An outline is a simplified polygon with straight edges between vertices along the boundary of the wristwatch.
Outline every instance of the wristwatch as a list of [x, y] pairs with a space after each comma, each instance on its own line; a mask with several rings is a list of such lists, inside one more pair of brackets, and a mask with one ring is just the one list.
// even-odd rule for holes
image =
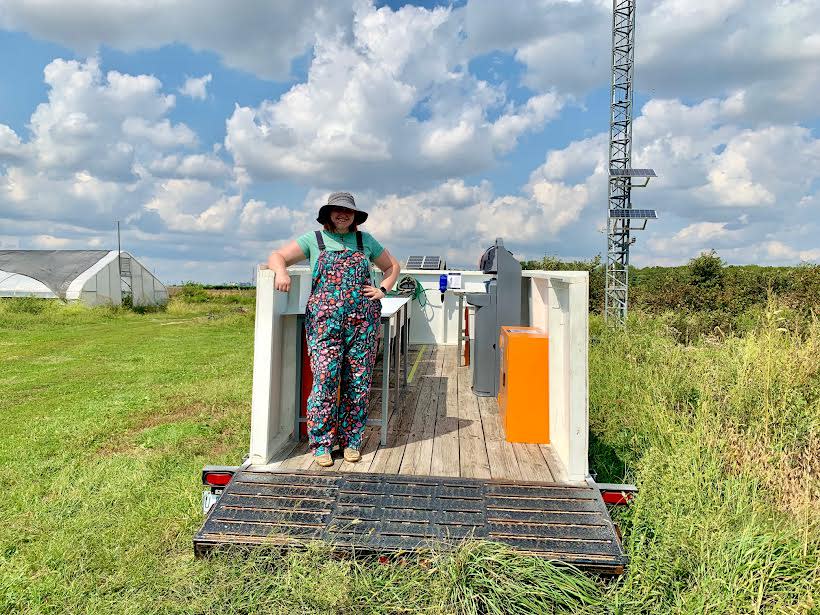
[[382, 286], [379, 287], [379, 288], [384, 295], [386, 296], [388, 291]]

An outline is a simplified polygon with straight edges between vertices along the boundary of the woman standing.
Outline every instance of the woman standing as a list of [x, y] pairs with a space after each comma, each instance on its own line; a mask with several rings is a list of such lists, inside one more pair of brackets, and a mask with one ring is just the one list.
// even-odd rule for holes
[[[313, 386], [307, 403], [308, 435], [311, 449], [318, 464], [327, 467], [333, 465], [331, 450], [335, 440], [343, 450], [344, 459], [350, 462], [359, 461], [362, 434], [365, 429], [372, 373], [376, 358], [382, 299], [394, 284], [399, 274], [399, 265], [395, 258], [369, 234], [357, 229], [368, 217], [367, 213], [357, 208], [353, 196], [345, 191], [330, 194], [326, 205], [321, 206], [317, 219], [324, 229], [306, 233], [270, 254], [268, 265], [275, 273], [275, 289], [289, 292], [291, 282], [286, 267], [307, 258], [311, 259], [312, 289], [306, 306], [305, 323], [308, 351], [313, 377]], [[382, 286], [373, 287], [370, 272], [370, 260], [384, 272]]]

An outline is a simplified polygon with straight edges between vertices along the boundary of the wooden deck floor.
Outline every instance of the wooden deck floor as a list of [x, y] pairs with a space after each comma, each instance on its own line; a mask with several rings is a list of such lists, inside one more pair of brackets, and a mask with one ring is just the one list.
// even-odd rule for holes
[[[456, 346], [412, 346], [409, 353], [409, 368], [413, 370], [410, 385], [401, 397], [399, 411], [391, 414], [387, 446], [380, 446], [379, 427], [368, 427], [364, 436], [361, 461], [352, 465], [344, 461], [339, 452], [334, 452], [335, 464], [330, 468], [322, 468], [314, 463], [306, 442], [302, 442], [285, 451], [264, 469], [334, 472], [358, 472], [551, 482], [566, 483], [563, 467], [550, 445], [506, 443], [495, 399], [475, 396], [471, 389], [471, 370], [467, 367], [458, 367]], [[370, 403], [370, 417], [379, 417], [381, 409], [381, 392], [373, 391]], [[375, 375], [374, 383], [382, 381], [380, 375]]]

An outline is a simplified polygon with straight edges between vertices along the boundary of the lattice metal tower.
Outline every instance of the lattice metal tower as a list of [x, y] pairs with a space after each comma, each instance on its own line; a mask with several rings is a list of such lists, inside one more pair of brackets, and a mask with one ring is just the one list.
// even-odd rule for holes
[[[629, 247], [636, 240], [630, 236], [631, 231], [645, 229], [647, 219], [656, 217], [654, 210], [632, 210], [631, 187], [644, 187], [655, 173], [652, 169], [632, 169], [631, 165], [634, 76], [634, 47], [636, 0], [613, 0], [611, 101], [610, 108], [609, 177], [607, 220], [607, 244], [605, 304], [605, 318], [622, 322], [626, 319], [628, 302], [628, 283]], [[645, 178], [644, 184], [633, 185], [632, 177]]]

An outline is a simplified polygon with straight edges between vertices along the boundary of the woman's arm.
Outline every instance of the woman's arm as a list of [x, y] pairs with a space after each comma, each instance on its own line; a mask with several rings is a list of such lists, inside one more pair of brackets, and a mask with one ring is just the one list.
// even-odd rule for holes
[[[381, 285], [389, 291], [395, 284], [400, 272], [400, 267], [398, 262], [386, 248], [385, 248], [377, 259], [373, 261], [376, 265], [384, 274]], [[379, 289], [371, 286], [365, 288], [365, 295], [372, 299], [377, 297], [382, 294]]]
[[268, 268], [275, 272], [275, 290], [287, 292], [290, 290], [291, 280], [286, 268], [291, 265], [305, 259], [306, 256], [297, 242], [293, 240], [276, 250], [272, 251], [268, 259]]

